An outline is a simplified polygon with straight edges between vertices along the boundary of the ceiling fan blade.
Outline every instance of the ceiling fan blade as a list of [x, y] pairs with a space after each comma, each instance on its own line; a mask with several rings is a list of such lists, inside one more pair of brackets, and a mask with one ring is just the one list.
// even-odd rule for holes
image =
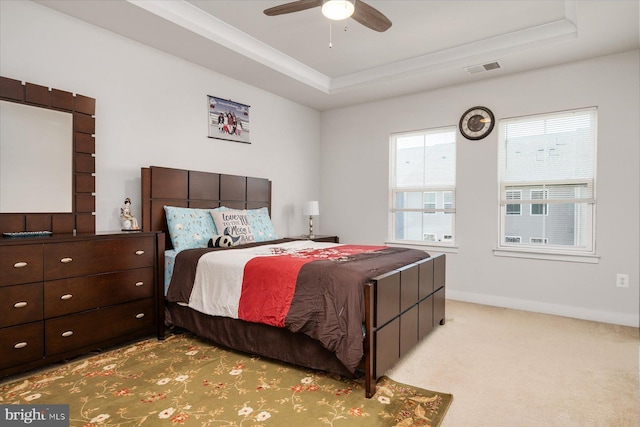
[[392, 26], [392, 22], [384, 15], [376, 9], [361, 0], [356, 0], [354, 13], [351, 17], [357, 22], [369, 28], [379, 32], [384, 32]]
[[312, 8], [322, 6], [322, 0], [300, 0], [265, 9], [263, 13], [268, 16], [273, 16], [301, 11]]

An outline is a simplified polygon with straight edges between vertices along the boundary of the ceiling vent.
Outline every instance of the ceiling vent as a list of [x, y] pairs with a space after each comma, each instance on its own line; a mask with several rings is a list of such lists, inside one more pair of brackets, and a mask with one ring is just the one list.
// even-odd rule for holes
[[464, 68], [467, 73], [470, 74], [475, 74], [488, 71], [499, 69], [501, 68], [501, 66], [497, 61], [493, 61], [495, 62], [492, 62], [480, 65], [476, 65], [467, 67]]

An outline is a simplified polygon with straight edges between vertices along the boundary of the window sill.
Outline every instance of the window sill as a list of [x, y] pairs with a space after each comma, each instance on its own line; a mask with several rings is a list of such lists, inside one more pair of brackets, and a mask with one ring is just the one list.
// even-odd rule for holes
[[420, 243], [416, 242], [396, 241], [386, 241], [385, 244], [390, 246], [399, 247], [403, 247], [407, 248], [423, 250], [429, 252], [445, 253], [449, 253], [458, 254], [458, 247], [453, 245], [438, 244]]
[[569, 262], [588, 263], [595, 264], [599, 263], [600, 256], [595, 254], [581, 254], [561, 252], [536, 252], [531, 250], [499, 248], [501, 249], [493, 249], [494, 256], [510, 257], [532, 259], [547, 260]]

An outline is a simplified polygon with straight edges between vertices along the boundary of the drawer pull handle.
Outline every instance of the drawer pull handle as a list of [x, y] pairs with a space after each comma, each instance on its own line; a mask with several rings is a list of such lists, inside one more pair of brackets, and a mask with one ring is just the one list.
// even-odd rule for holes
[[144, 284], [144, 282], [140, 281], [136, 283], [135, 286], [138, 287], [143, 286]]
[[17, 262], [12, 266], [15, 268], [23, 268], [27, 266], [29, 264], [26, 262]]
[[144, 313], [140, 313], [135, 316], [138, 319], [140, 319], [144, 317], [145, 315]]
[[70, 263], [74, 260], [73, 259], [69, 257], [65, 257], [60, 260], [61, 263]]
[[20, 343], [16, 343], [14, 346], [15, 349], [21, 349], [27, 347], [28, 343], [26, 342], [18, 342]]
[[74, 296], [71, 294], [65, 294], [60, 297], [61, 300], [68, 300], [72, 298]]
[[27, 306], [28, 304], [27, 302], [23, 301], [22, 301], [14, 304], [14, 308], [22, 308]]
[[143, 250], [138, 250], [134, 253], [137, 255], [142, 255], [146, 252]]
[[72, 331], [66, 331], [61, 334], [62, 337], [69, 337], [73, 335], [75, 333]]

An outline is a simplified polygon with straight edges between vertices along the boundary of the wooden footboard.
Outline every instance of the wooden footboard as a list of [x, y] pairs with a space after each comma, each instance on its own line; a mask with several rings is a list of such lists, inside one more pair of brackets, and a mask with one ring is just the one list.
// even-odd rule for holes
[[375, 393], [376, 381], [405, 354], [409, 351], [438, 324], [444, 325], [445, 319], [445, 254], [417, 262], [374, 278], [372, 282], [365, 287], [365, 325], [366, 329], [365, 346], [365, 380], [366, 396], [370, 399]]

